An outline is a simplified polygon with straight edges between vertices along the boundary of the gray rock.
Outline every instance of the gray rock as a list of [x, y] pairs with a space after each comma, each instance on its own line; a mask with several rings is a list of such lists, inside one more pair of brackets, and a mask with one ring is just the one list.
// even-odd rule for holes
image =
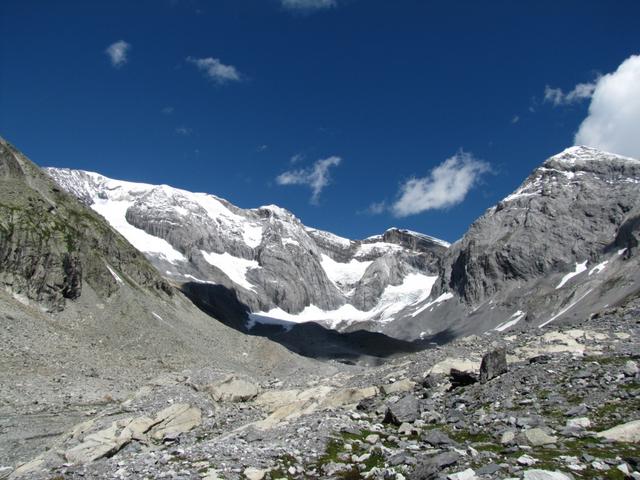
[[494, 463], [490, 463], [479, 468], [476, 473], [479, 475], [493, 475], [502, 469], [503, 468], [499, 465]]
[[543, 430], [539, 428], [533, 428], [522, 431], [522, 435], [523, 439], [531, 446], [541, 446], [553, 444], [557, 442], [557, 437], [552, 436], [548, 434]]
[[633, 377], [637, 375], [640, 370], [635, 362], [631, 360], [629, 360], [624, 364], [623, 371], [624, 374], [629, 377]]
[[131, 420], [115, 421], [109, 428], [87, 435], [81, 443], [65, 452], [64, 456], [68, 462], [76, 464], [82, 464], [92, 462], [96, 460], [113, 454], [117, 452], [132, 439], [132, 432], [126, 428]]
[[436, 429], [431, 429], [424, 432], [420, 435], [421, 440], [435, 447], [443, 445], [452, 445], [456, 443], [448, 436], [440, 430]]
[[508, 369], [506, 355], [506, 351], [504, 348], [500, 348], [488, 353], [483, 356], [480, 368], [480, 382], [484, 383], [502, 374], [507, 372]]
[[421, 409], [419, 400], [412, 395], [405, 395], [405, 396], [393, 404], [388, 406], [385, 415], [383, 422], [386, 423], [391, 423], [398, 426], [404, 423], [412, 423], [420, 418]]
[[618, 442], [640, 443], [640, 420], [636, 420], [624, 424], [618, 425], [610, 429], [595, 434], [599, 437]]
[[408, 478], [412, 480], [430, 480], [436, 478], [442, 469], [456, 464], [460, 460], [460, 455], [455, 452], [445, 452], [433, 456], [420, 458], [415, 468]]
[[555, 471], [551, 471], [535, 469], [524, 471], [524, 480], [572, 480], [571, 477], [561, 472]]
[[253, 399], [261, 392], [257, 384], [247, 377], [230, 376], [223, 380], [209, 385], [205, 388], [215, 401], [224, 402], [245, 402]]

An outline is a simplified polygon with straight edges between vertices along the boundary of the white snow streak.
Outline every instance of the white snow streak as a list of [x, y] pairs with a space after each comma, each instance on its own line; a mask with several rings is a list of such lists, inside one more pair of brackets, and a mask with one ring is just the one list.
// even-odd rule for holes
[[575, 271], [567, 274], [562, 278], [561, 282], [557, 285], [556, 289], [560, 289], [561, 288], [572, 278], [587, 270], [587, 261], [585, 261], [581, 263], [576, 263], [576, 267]]
[[526, 316], [526, 312], [520, 311], [519, 310], [513, 314], [510, 319], [500, 324], [493, 329], [496, 331], [502, 332], [514, 326], [521, 320]]
[[109, 271], [116, 281], [118, 283], [124, 285], [124, 283], [123, 281], [112, 268], [108, 265], [106, 265], [106, 267]]
[[330, 280], [340, 289], [346, 288], [358, 282], [362, 277], [372, 261], [360, 261], [353, 259], [348, 263], [337, 262], [330, 257], [322, 253], [321, 261], [321, 265]]
[[260, 268], [258, 262], [254, 260], [249, 260], [233, 256], [226, 252], [221, 254], [215, 253], [211, 253], [201, 250], [204, 259], [210, 264], [216, 267], [229, 277], [234, 283], [243, 287], [249, 290], [255, 291], [255, 287], [246, 278], [246, 273], [251, 269]]
[[91, 207], [104, 218], [137, 249], [143, 252], [160, 256], [171, 263], [175, 263], [179, 261], [186, 261], [186, 258], [165, 240], [154, 236], [128, 223], [125, 216], [127, 209], [134, 203], [130, 201], [116, 201], [101, 199], [97, 198]]
[[597, 265], [590, 270], [588, 275], [590, 276], [595, 273], [596, 274], [597, 274], [603, 271], [608, 263], [608, 261], [603, 261], [603, 262]]
[[385, 323], [393, 320], [393, 316], [410, 304], [422, 301], [429, 297], [431, 289], [437, 278], [415, 273], [406, 276], [402, 284], [397, 286], [388, 286], [383, 293], [377, 305], [369, 311], [362, 311], [357, 309], [352, 305], [346, 304], [337, 309], [328, 311], [323, 310], [314, 305], [306, 307], [302, 312], [295, 314], [288, 313], [277, 307], [267, 312], [256, 312], [249, 315], [249, 328], [254, 327], [256, 323], [280, 325], [286, 328], [292, 328], [293, 324], [309, 322], [320, 322], [333, 328], [343, 321], [357, 321], [374, 320]]
[[565, 308], [563, 309], [551, 318], [545, 322], [541, 324], [538, 328], [542, 328], [556, 319], [565, 313], [573, 307], [590, 293], [593, 289], [590, 289], [577, 300]]
[[434, 300], [424, 305], [420, 308], [411, 314], [412, 318], [418, 315], [432, 306], [450, 299], [453, 298], [453, 294], [449, 292], [447, 292], [442, 294]]

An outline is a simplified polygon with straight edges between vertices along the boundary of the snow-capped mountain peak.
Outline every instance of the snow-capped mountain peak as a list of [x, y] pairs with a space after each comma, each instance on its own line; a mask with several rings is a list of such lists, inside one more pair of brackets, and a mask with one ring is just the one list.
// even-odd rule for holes
[[241, 209], [214, 195], [192, 192], [164, 185], [154, 185], [116, 180], [91, 172], [51, 168], [46, 171], [64, 188], [102, 215], [127, 239], [147, 256], [166, 277], [179, 284], [197, 284], [204, 289], [217, 285], [233, 291], [239, 303], [253, 314], [252, 319], [268, 323], [315, 321], [331, 326], [367, 321], [388, 322], [409, 304], [428, 296], [437, 276], [439, 257], [448, 247], [447, 243], [429, 236], [393, 228], [378, 237], [358, 241], [341, 237], [332, 233], [305, 226], [291, 212], [276, 205], [268, 205], [253, 209]]

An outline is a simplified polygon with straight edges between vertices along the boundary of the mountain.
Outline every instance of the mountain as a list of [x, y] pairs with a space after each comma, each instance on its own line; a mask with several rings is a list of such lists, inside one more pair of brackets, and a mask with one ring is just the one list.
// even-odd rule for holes
[[173, 188], [112, 180], [95, 173], [53, 168], [46, 171], [65, 189], [101, 214], [150, 259], [162, 274], [176, 284], [204, 310], [244, 331], [264, 332], [264, 325], [276, 325], [288, 331], [311, 322], [342, 332], [373, 331], [404, 340], [441, 341], [461, 335], [515, 327], [520, 322], [537, 324], [580, 316], [616, 303], [636, 292], [640, 161], [584, 147], [573, 147], [544, 161], [516, 191], [488, 210], [454, 246], [426, 235], [393, 228], [381, 235], [361, 240], [350, 240], [303, 225], [293, 214], [274, 205], [243, 210], [218, 197]]
[[58, 184], [100, 214], [146, 256], [166, 278], [178, 285], [197, 303], [219, 318], [236, 323], [237, 328], [250, 329], [257, 324], [276, 324], [288, 328], [297, 323], [311, 321], [336, 329], [364, 321], [383, 323], [391, 320], [397, 312], [407, 305], [427, 297], [441, 267], [441, 259], [449, 246], [446, 242], [407, 230], [391, 229], [381, 235], [355, 241], [305, 226], [289, 211], [273, 205], [247, 210], [239, 208], [216, 196], [182, 190], [163, 185], [158, 186], [114, 180], [89, 172], [50, 168], [46, 170]]
[[194, 306], [192, 302], [160, 275], [153, 265], [100, 215], [63, 190], [47, 175], [9, 143], [0, 138], [0, 366], [0, 478], [4, 478], [3, 467], [40, 453], [51, 437], [56, 436], [99, 408], [122, 401], [151, 379], [187, 368], [207, 368], [223, 374], [250, 372], [254, 375], [284, 375], [304, 371], [334, 371], [332, 366], [300, 357], [265, 338], [244, 335], [214, 320]]
[[471, 226], [467, 233], [447, 251], [436, 283], [429, 299], [404, 318], [402, 324], [388, 325], [387, 332], [401, 337], [414, 335], [422, 330], [430, 333], [455, 329], [454, 335], [509, 329], [519, 325], [545, 326], [552, 322], [578, 320], [602, 309], [618, 304], [639, 291], [638, 246], [640, 194], [640, 161], [577, 145], [551, 157], [532, 173], [516, 191], [491, 208]]

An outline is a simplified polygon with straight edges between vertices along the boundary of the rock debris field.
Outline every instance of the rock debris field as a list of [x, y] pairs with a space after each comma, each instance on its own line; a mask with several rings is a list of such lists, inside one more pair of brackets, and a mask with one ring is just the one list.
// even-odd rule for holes
[[305, 375], [287, 378], [255, 377], [205, 369], [165, 374], [144, 385], [126, 400], [108, 405], [101, 411], [88, 413], [86, 419], [53, 441], [47, 450], [21, 466], [1, 466], [0, 478], [71, 479], [96, 478], [131, 479], [291, 479], [314, 478], [372, 479], [440, 479], [459, 480], [488, 479], [563, 480], [570, 479], [640, 479], [640, 300], [605, 312], [574, 326], [553, 325], [543, 329], [468, 337], [443, 346], [395, 359], [379, 367], [339, 365], [332, 377]]

